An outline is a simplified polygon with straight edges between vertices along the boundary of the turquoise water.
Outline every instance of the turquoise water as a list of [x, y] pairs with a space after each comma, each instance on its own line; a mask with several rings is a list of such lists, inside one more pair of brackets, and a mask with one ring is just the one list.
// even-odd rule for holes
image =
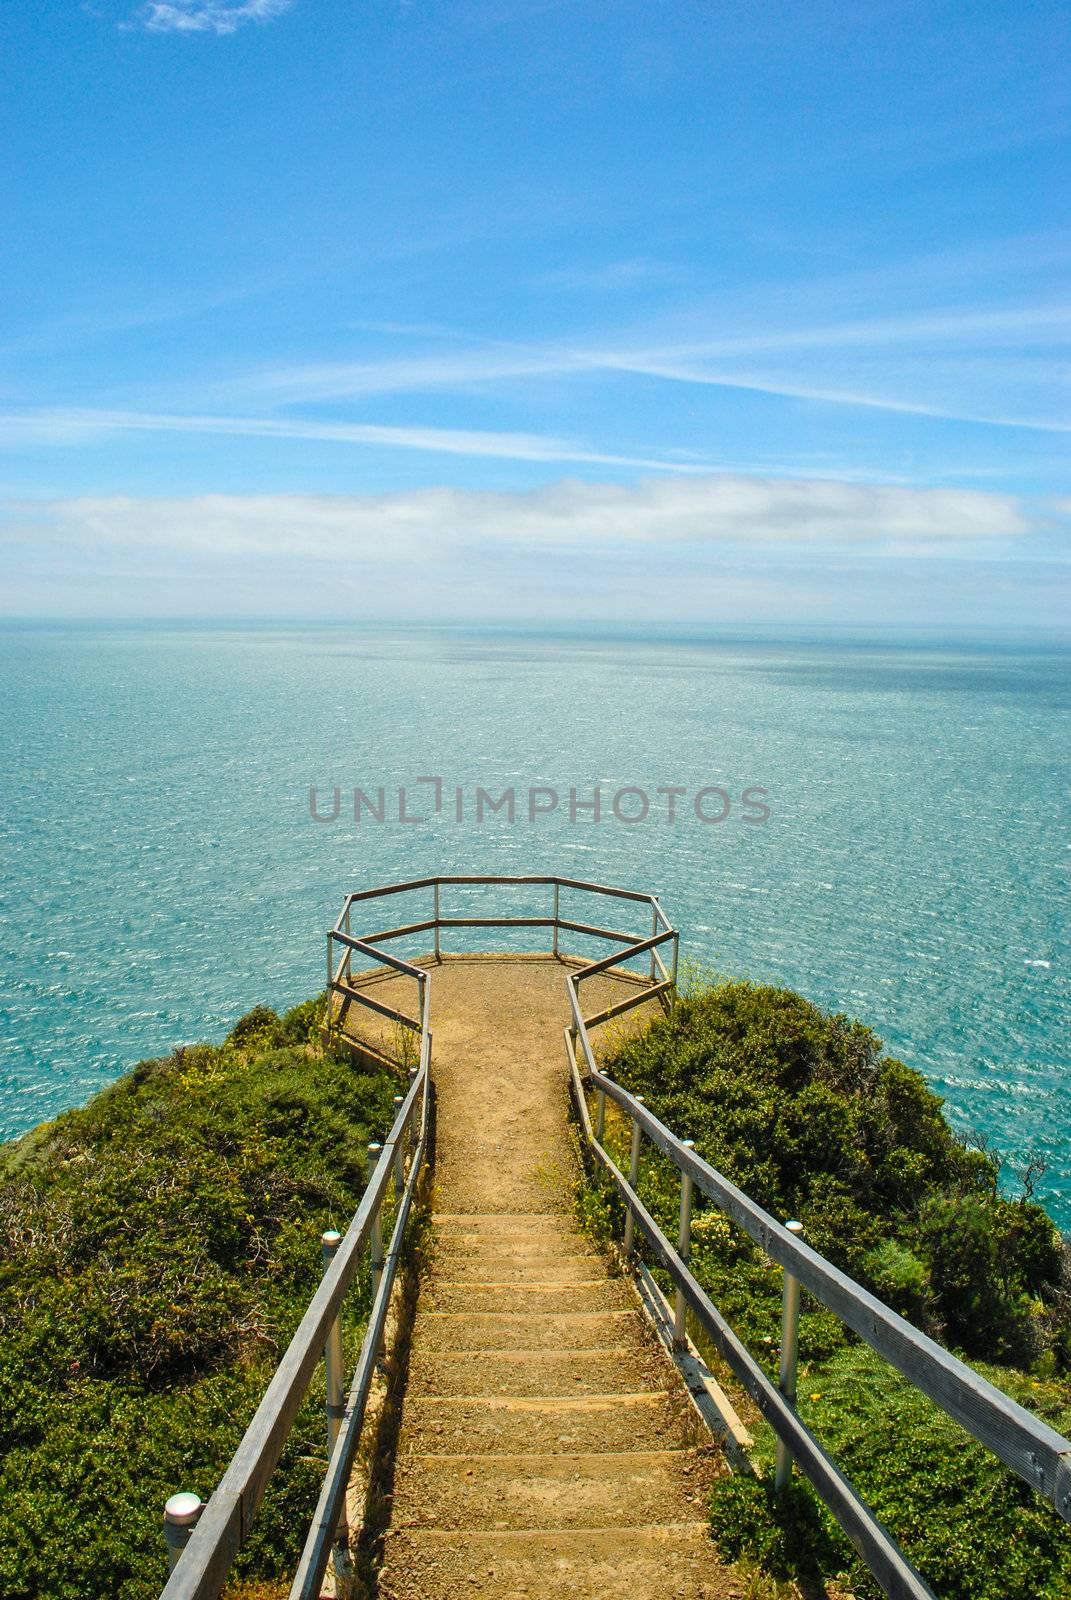
[[[1065, 910], [1071, 849], [1067, 804], [1071, 647], [1050, 643], [757, 635], [732, 639], [617, 639], [300, 627], [9, 627], [1, 633], [5, 767], [0, 882], [0, 1132], [10, 1136], [92, 1094], [140, 1058], [196, 1038], [217, 1038], [257, 999], [283, 1006], [322, 986], [324, 933], [344, 889], [433, 872], [557, 872], [660, 892], [691, 957], [729, 972], [776, 980], [864, 1019], [939, 1089], [958, 1128], [987, 1138], [1015, 1166], [1035, 1152], [1048, 1164], [1038, 1192], [1064, 1227], [1071, 1227], [1071, 1099], [1068, 1095], [1069, 951]], [[623, 785], [648, 790], [652, 814], [641, 825], [567, 814], [569, 787], [587, 799], [598, 782], [605, 806]], [[385, 822], [352, 822], [352, 787], [396, 791]], [[731, 814], [719, 825], [696, 821], [690, 796], [712, 784], [728, 790]], [[472, 818], [476, 787], [518, 789], [521, 812]], [[528, 824], [525, 796], [534, 784], [558, 789], [559, 810]], [[767, 789], [770, 819], [746, 824], [738, 796], [748, 785]], [[343, 788], [341, 820], [321, 825], [309, 818], [309, 785], [329, 810], [333, 784]], [[398, 823], [396, 789], [403, 783], [423, 824]], [[656, 788], [687, 788], [672, 827]], [[444, 777], [444, 809], [434, 814], [423, 774]], [[454, 786], [462, 786], [466, 816], [455, 820]]]

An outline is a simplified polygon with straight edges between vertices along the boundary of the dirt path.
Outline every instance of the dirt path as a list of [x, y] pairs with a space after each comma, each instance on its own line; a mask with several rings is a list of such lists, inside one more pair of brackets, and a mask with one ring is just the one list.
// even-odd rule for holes
[[[458, 1595], [567, 1597], [571, 1600], [726, 1597], [745, 1593], [712, 1551], [704, 1519], [705, 1492], [717, 1462], [698, 1432], [679, 1377], [647, 1330], [629, 1289], [579, 1235], [572, 1220], [571, 1194], [577, 1171], [569, 1135], [562, 1028], [568, 1019], [563, 967], [552, 960], [450, 961], [432, 972], [432, 1021], [438, 1118], [432, 1246], [417, 1309], [379, 1593], [386, 1600], [454, 1600]], [[613, 980], [593, 980], [584, 1000], [589, 1011], [610, 997]]]

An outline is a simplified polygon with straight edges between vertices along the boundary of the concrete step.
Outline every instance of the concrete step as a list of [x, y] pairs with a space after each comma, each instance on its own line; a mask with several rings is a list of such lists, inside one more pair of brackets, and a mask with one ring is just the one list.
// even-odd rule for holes
[[496, 1312], [585, 1312], [635, 1309], [635, 1301], [623, 1280], [602, 1277], [573, 1283], [461, 1282], [428, 1278], [420, 1288], [420, 1310], [459, 1312], [478, 1316]]
[[674, 1600], [729, 1600], [747, 1593], [741, 1580], [718, 1565], [706, 1523], [697, 1521], [624, 1530], [619, 1528], [488, 1532], [444, 1532], [406, 1530], [390, 1533], [378, 1588], [382, 1600], [466, 1600], [477, 1594], [484, 1600], [526, 1597], [543, 1600], [632, 1600], [673, 1595]]
[[410, 1392], [405, 1399], [399, 1455], [433, 1453], [597, 1452], [675, 1449], [694, 1442], [697, 1431], [695, 1419], [683, 1391], [675, 1387], [671, 1390], [627, 1391], [611, 1395], [556, 1398], [504, 1396], [464, 1397], [422, 1396]]
[[589, 1256], [565, 1255], [530, 1256], [526, 1257], [474, 1254], [441, 1256], [437, 1253], [427, 1280], [433, 1284], [439, 1279], [458, 1283], [479, 1282], [531, 1284], [584, 1283], [598, 1280], [603, 1269], [600, 1261]]
[[409, 1373], [409, 1393], [444, 1396], [469, 1396], [564, 1397], [664, 1389], [669, 1373], [665, 1363], [652, 1356], [638, 1343], [562, 1352], [522, 1350], [431, 1351], [414, 1341]]
[[487, 1313], [434, 1311], [421, 1309], [414, 1330], [414, 1342], [418, 1348], [428, 1351], [511, 1351], [516, 1348], [539, 1351], [586, 1349], [618, 1345], [639, 1329], [639, 1311], [625, 1309], [576, 1312], [515, 1310]]
[[491, 1530], [642, 1526], [654, 1522], [701, 1519], [712, 1473], [711, 1464], [693, 1451], [634, 1451], [572, 1454], [436, 1455], [409, 1456], [400, 1460], [394, 1483], [392, 1527], [452, 1529], [483, 1528]]
[[478, 1259], [522, 1262], [534, 1260], [585, 1259], [596, 1270], [605, 1270], [604, 1258], [591, 1250], [575, 1232], [556, 1237], [540, 1232], [531, 1234], [498, 1234], [482, 1233], [434, 1234], [432, 1246], [435, 1260], [450, 1262], [460, 1259]]

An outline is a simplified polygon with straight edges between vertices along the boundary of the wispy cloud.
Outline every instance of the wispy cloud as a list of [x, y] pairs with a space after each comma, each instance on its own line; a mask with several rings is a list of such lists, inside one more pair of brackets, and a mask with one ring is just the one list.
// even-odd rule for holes
[[690, 474], [707, 470], [709, 463], [600, 451], [566, 439], [527, 433], [382, 425], [241, 416], [173, 414], [85, 409], [59, 409], [0, 414], [0, 444], [76, 444], [127, 432], [178, 433], [329, 442], [420, 451], [457, 456], [627, 467]]
[[[743, 333], [700, 333], [687, 338], [645, 337], [638, 333], [531, 344], [474, 340], [445, 353], [442, 349], [377, 359], [320, 363], [263, 370], [225, 385], [230, 396], [261, 397], [277, 404], [332, 401], [389, 394], [472, 391], [524, 380], [624, 374], [672, 383], [756, 392], [825, 404], [1050, 433], [1071, 432], [1071, 420], [1008, 407], [977, 407], [962, 398], [959, 385], [948, 397], [915, 396], [905, 391], [922, 379], [932, 385], [938, 354], [997, 351], [1006, 363], [1004, 352], [1065, 343], [1071, 330], [1071, 307], [1062, 304], [956, 310], [936, 309], [920, 313], [778, 328], [767, 323]], [[902, 352], [900, 363], [875, 379], [863, 358], [888, 350]], [[847, 372], [835, 382], [833, 360], [838, 351], [850, 357]], [[1039, 381], [1055, 374], [1045, 365], [1036, 374]]]
[[649, 480], [630, 485], [565, 480], [527, 492], [499, 492], [443, 487], [381, 495], [212, 495], [168, 498], [94, 497], [6, 503], [0, 510], [0, 540], [9, 543], [137, 550], [162, 549], [219, 558], [247, 555], [343, 563], [391, 561], [426, 556], [440, 561], [462, 551], [515, 549], [528, 555], [540, 548], [582, 553], [597, 549], [684, 546], [743, 550], [782, 547], [929, 554], [1017, 539], [1031, 532], [1031, 519], [1013, 497], [976, 491], [789, 480], [720, 474], [689, 480]]
[[530, 280], [536, 287], [574, 291], [602, 293], [668, 283], [681, 278], [681, 269], [645, 256], [627, 259], [589, 265], [571, 264], [541, 273]]
[[135, 14], [135, 21], [151, 32], [211, 33], [219, 35], [231, 35], [246, 23], [263, 23], [274, 19], [290, 7], [292, 0], [150, 0]]

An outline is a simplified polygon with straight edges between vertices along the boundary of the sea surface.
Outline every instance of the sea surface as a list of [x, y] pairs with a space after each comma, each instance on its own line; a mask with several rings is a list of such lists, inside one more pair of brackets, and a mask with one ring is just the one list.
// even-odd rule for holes
[[[323, 987], [324, 935], [345, 890], [436, 872], [556, 873], [659, 892], [693, 963], [792, 986], [826, 1006], [859, 1016], [940, 1092], [956, 1128], [1003, 1153], [1009, 1187], [1034, 1155], [1046, 1164], [1036, 1192], [1064, 1228], [1071, 1228], [1071, 1140], [1068, 754], [1071, 749], [1071, 644], [1049, 639], [755, 631], [727, 637], [361, 629], [339, 626], [8, 626], [1, 631], [3, 780], [0, 875], [0, 1136], [11, 1136], [86, 1099], [139, 1060], [191, 1040], [217, 1039], [257, 1000], [282, 1008]], [[541, 895], [502, 891], [496, 899], [460, 894], [443, 911], [544, 913]], [[724, 822], [698, 820], [693, 799], [702, 788], [729, 795]], [[518, 809], [474, 816], [478, 785], [494, 797], [513, 786]], [[384, 820], [353, 819], [353, 787], [384, 798]], [[528, 818], [528, 789], [555, 789], [558, 809]], [[599, 786], [603, 813], [569, 812], [569, 789], [588, 802]], [[769, 820], [746, 807], [743, 789], [764, 789]], [[313, 821], [308, 790], [328, 817], [340, 787], [339, 821]], [[699, 804], [713, 818], [727, 805], [711, 792]], [[666, 787], [684, 789], [668, 822]], [[474, 947], [479, 936], [454, 934], [455, 948]]]

